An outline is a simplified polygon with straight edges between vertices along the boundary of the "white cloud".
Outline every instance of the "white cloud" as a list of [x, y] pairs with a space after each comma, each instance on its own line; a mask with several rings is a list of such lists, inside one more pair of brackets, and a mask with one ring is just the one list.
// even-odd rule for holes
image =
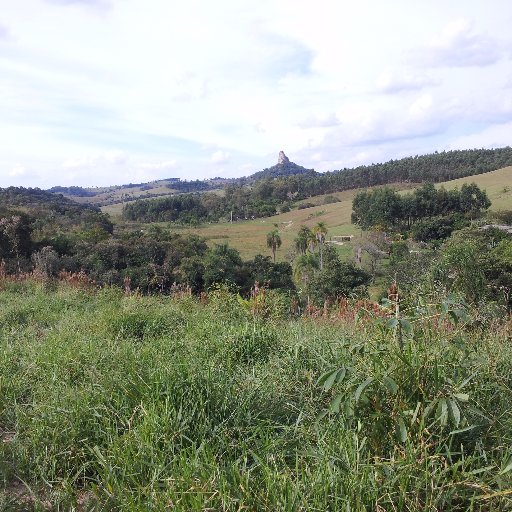
[[10, 39], [10, 33], [9, 29], [5, 26], [1, 24], [0, 25], [0, 41]]
[[416, 91], [431, 86], [435, 86], [440, 84], [440, 81], [422, 73], [420, 74], [416, 74], [410, 71], [405, 71], [393, 72], [388, 70], [378, 77], [376, 85], [379, 92], [395, 94], [405, 91]]
[[211, 162], [215, 164], [225, 164], [229, 161], [230, 157], [230, 153], [220, 150], [214, 152], [211, 156]]
[[333, 111], [328, 113], [319, 115], [315, 114], [310, 115], [303, 120], [298, 123], [298, 126], [302, 128], [320, 127], [321, 128], [329, 127], [339, 125], [340, 121], [337, 116]]
[[17, 165], [8, 171], [8, 176], [11, 177], [19, 177], [24, 175], [27, 173], [27, 169], [23, 166], [21, 165]]
[[454, 66], [458, 67], [473, 66], [487, 66], [495, 63], [503, 56], [503, 52], [500, 43], [494, 38], [484, 33], [476, 32], [473, 23], [463, 19], [452, 22], [445, 26], [443, 30], [433, 38], [427, 46], [425, 52], [424, 57], [427, 63], [436, 66]]
[[66, 6], [82, 6], [86, 7], [99, 8], [103, 9], [111, 7], [111, 2], [108, 0], [44, 0], [50, 4]]
[[169, 161], [165, 161], [150, 163], [142, 163], [141, 168], [149, 170], [159, 171], [173, 171], [177, 169], [178, 165], [176, 160], [171, 160]]
[[471, 134], [459, 136], [446, 145], [446, 150], [460, 149], [485, 148], [493, 148], [507, 146], [511, 146], [512, 120], [508, 122], [491, 126]]

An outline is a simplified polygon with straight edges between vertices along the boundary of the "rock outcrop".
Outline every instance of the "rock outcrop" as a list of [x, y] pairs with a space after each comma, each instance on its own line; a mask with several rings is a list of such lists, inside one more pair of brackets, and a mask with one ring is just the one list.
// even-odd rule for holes
[[290, 162], [289, 158], [287, 157], [283, 151], [280, 151], [278, 156], [278, 160], [277, 164], [286, 164]]

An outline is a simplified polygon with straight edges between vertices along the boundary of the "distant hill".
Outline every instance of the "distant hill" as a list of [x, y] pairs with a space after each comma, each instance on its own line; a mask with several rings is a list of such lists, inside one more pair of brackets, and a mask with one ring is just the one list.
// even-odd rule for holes
[[403, 158], [386, 162], [319, 173], [290, 161], [282, 150], [279, 155], [277, 164], [246, 177], [229, 179], [219, 178], [208, 180], [181, 180], [177, 178], [170, 178], [146, 183], [130, 184], [108, 187], [83, 188], [79, 187], [53, 187], [51, 191], [61, 193], [79, 203], [100, 206], [122, 205], [141, 199], [151, 199], [185, 193], [207, 192], [225, 190], [231, 187], [254, 188], [256, 183], [269, 180], [269, 186], [280, 190], [273, 193], [275, 199], [282, 201], [292, 198], [296, 201], [318, 195], [335, 193], [351, 189], [398, 183], [423, 183], [428, 181], [436, 183], [489, 172], [512, 165], [512, 147], [491, 149], [458, 150]]
[[264, 179], [271, 179], [281, 177], [285, 177], [297, 175], [307, 175], [314, 176], [318, 174], [312, 169], [307, 169], [295, 163], [290, 161], [283, 151], [280, 151], [277, 164], [271, 167], [255, 173], [247, 178], [251, 181], [256, 181]]
[[[37, 188], [11, 187], [0, 188], [0, 208], [19, 209], [30, 210], [39, 208], [61, 210], [68, 208], [94, 210], [98, 211], [100, 210], [89, 205], [79, 205], [74, 201], [58, 193]], [[72, 187], [77, 189], [80, 187]]]
[[36, 188], [10, 187], [0, 189], [0, 217], [21, 214], [29, 216], [34, 228], [40, 232], [42, 238], [50, 232], [56, 232], [62, 230], [86, 230], [100, 229], [106, 232], [112, 232], [113, 226], [107, 216], [97, 207], [86, 204], [80, 204], [65, 196]]

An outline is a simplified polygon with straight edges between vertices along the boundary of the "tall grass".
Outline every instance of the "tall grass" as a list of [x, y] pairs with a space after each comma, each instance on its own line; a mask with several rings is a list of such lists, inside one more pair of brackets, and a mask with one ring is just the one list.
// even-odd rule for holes
[[254, 317], [240, 301], [222, 290], [211, 295], [207, 305], [190, 298], [124, 296], [116, 290], [84, 291], [62, 285], [52, 292], [28, 282], [5, 284], [0, 294], [0, 436], [0, 510], [42, 510], [51, 505], [56, 510], [404, 510], [505, 510], [512, 507], [512, 416], [512, 360], [510, 332], [504, 324], [471, 327], [463, 323], [447, 328], [419, 317], [413, 330], [404, 334], [404, 350], [399, 349], [392, 329], [371, 320], [344, 323], [327, 320], [262, 320]]

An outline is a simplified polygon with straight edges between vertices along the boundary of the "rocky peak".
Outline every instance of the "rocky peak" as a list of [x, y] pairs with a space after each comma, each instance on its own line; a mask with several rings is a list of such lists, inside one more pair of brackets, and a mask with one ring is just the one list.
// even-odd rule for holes
[[278, 157], [278, 165], [281, 164], [286, 164], [290, 162], [289, 158], [287, 157], [283, 151], [280, 151]]

